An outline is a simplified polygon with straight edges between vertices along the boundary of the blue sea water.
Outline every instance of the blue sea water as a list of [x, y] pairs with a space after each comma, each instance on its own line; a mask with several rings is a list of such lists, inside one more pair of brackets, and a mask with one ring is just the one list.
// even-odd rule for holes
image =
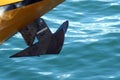
[[65, 2], [58, 6], [48, 13], [41, 17], [46, 20], [46, 21], [53, 33], [54, 32], [55, 32], [60, 25], [66, 20], [69, 20], [69, 28], [66, 34], [65, 42], [61, 52], [59, 55], [45, 55], [38, 57], [20, 58], [16, 58], [12, 59], [8, 57], [13, 54], [22, 50], [27, 47], [24, 41], [19, 33], [18, 33], [3, 44], [0, 47], [0, 80], [120, 80], [120, 9], [120, 1], [118, 0], [66, 0]]

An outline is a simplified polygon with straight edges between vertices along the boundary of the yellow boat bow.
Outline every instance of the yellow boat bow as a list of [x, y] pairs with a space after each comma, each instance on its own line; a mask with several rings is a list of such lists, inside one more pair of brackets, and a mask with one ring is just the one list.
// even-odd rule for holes
[[[22, 28], [24, 27], [36, 19], [40, 17], [55, 7], [59, 4], [65, 0], [43, 0], [29, 5], [24, 6], [11, 10], [4, 12], [0, 12], [0, 44], [2, 43], [13, 35], [17, 32]], [[13, 2], [8, 2], [11, 3], [20, 1], [22, 0], [13, 0]], [[11, 0], [6, 0], [6, 1], [10, 1]], [[2, 5], [1, 3], [0, 1], [0, 5]], [[7, 3], [3, 3], [5, 4], [9, 4]], [[2, 0], [3, 2], [4, 2], [4, 0]]]
[[0, 6], [7, 5], [9, 4], [19, 2], [24, 0], [1, 0], [0, 2]]

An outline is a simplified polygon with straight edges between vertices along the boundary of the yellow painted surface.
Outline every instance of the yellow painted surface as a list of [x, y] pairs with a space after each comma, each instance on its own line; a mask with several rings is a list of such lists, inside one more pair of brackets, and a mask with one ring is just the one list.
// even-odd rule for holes
[[1, 6], [13, 3], [21, 1], [24, 1], [22, 0], [0, 0], [0, 6]]
[[11, 10], [4, 13], [0, 13], [0, 44], [2, 43], [9, 38], [19, 30], [23, 27], [24, 27], [31, 22], [36, 19], [40, 17], [52, 9], [59, 4], [65, 0], [44, 0], [27, 6], [23, 6], [23, 7]]

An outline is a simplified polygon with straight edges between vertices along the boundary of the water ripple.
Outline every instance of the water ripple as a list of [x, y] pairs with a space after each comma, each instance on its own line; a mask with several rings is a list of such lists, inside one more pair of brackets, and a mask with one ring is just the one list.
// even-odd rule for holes
[[52, 31], [53, 32], [55, 32], [58, 28], [65, 20], [69, 20], [69, 28], [66, 34], [65, 43], [59, 55], [43, 55], [39, 57], [21, 58], [17, 58], [11, 59], [7, 58], [12, 54], [9, 53], [15, 53], [25, 48], [25, 46], [26, 46], [22, 37], [19, 33], [14, 36], [7, 41], [2, 45], [0, 47], [0, 57], [1, 55], [0, 62], [0, 72], [1, 74], [0, 79], [3, 80], [49, 80], [101, 80], [111, 80], [109, 79], [119, 80], [120, 78], [120, 71], [119, 73], [120, 67], [120, 40], [120, 13], [119, 15], [120, 1], [118, 0], [65, 0], [67, 1], [58, 6], [48, 13], [45, 15], [41, 17], [45, 19], [45, 20]]
[[52, 75], [54, 73], [50, 72], [37, 72], [38, 74], [43, 75]]

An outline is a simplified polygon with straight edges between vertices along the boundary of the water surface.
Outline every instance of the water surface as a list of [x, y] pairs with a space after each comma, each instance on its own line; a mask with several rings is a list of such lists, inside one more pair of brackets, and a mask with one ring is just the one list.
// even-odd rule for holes
[[0, 71], [1, 75], [0, 76], [0, 80], [120, 80], [120, 45], [120, 10], [119, 12], [120, 6], [120, 1], [118, 0], [66, 0], [64, 3], [55, 8], [52, 11], [41, 17], [44, 18], [47, 23], [52, 31], [53, 32], [55, 32], [60, 25], [61, 24], [66, 20], [69, 20], [69, 28], [67, 33], [66, 34], [65, 42], [62, 50], [60, 54], [58, 55], [46, 55], [38, 57], [22, 58], [13, 59], [7, 58], [11, 55], [24, 49], [26, 46], [20, 34], [18, 33], [7, 41], [2, 45], [0, 47]]

